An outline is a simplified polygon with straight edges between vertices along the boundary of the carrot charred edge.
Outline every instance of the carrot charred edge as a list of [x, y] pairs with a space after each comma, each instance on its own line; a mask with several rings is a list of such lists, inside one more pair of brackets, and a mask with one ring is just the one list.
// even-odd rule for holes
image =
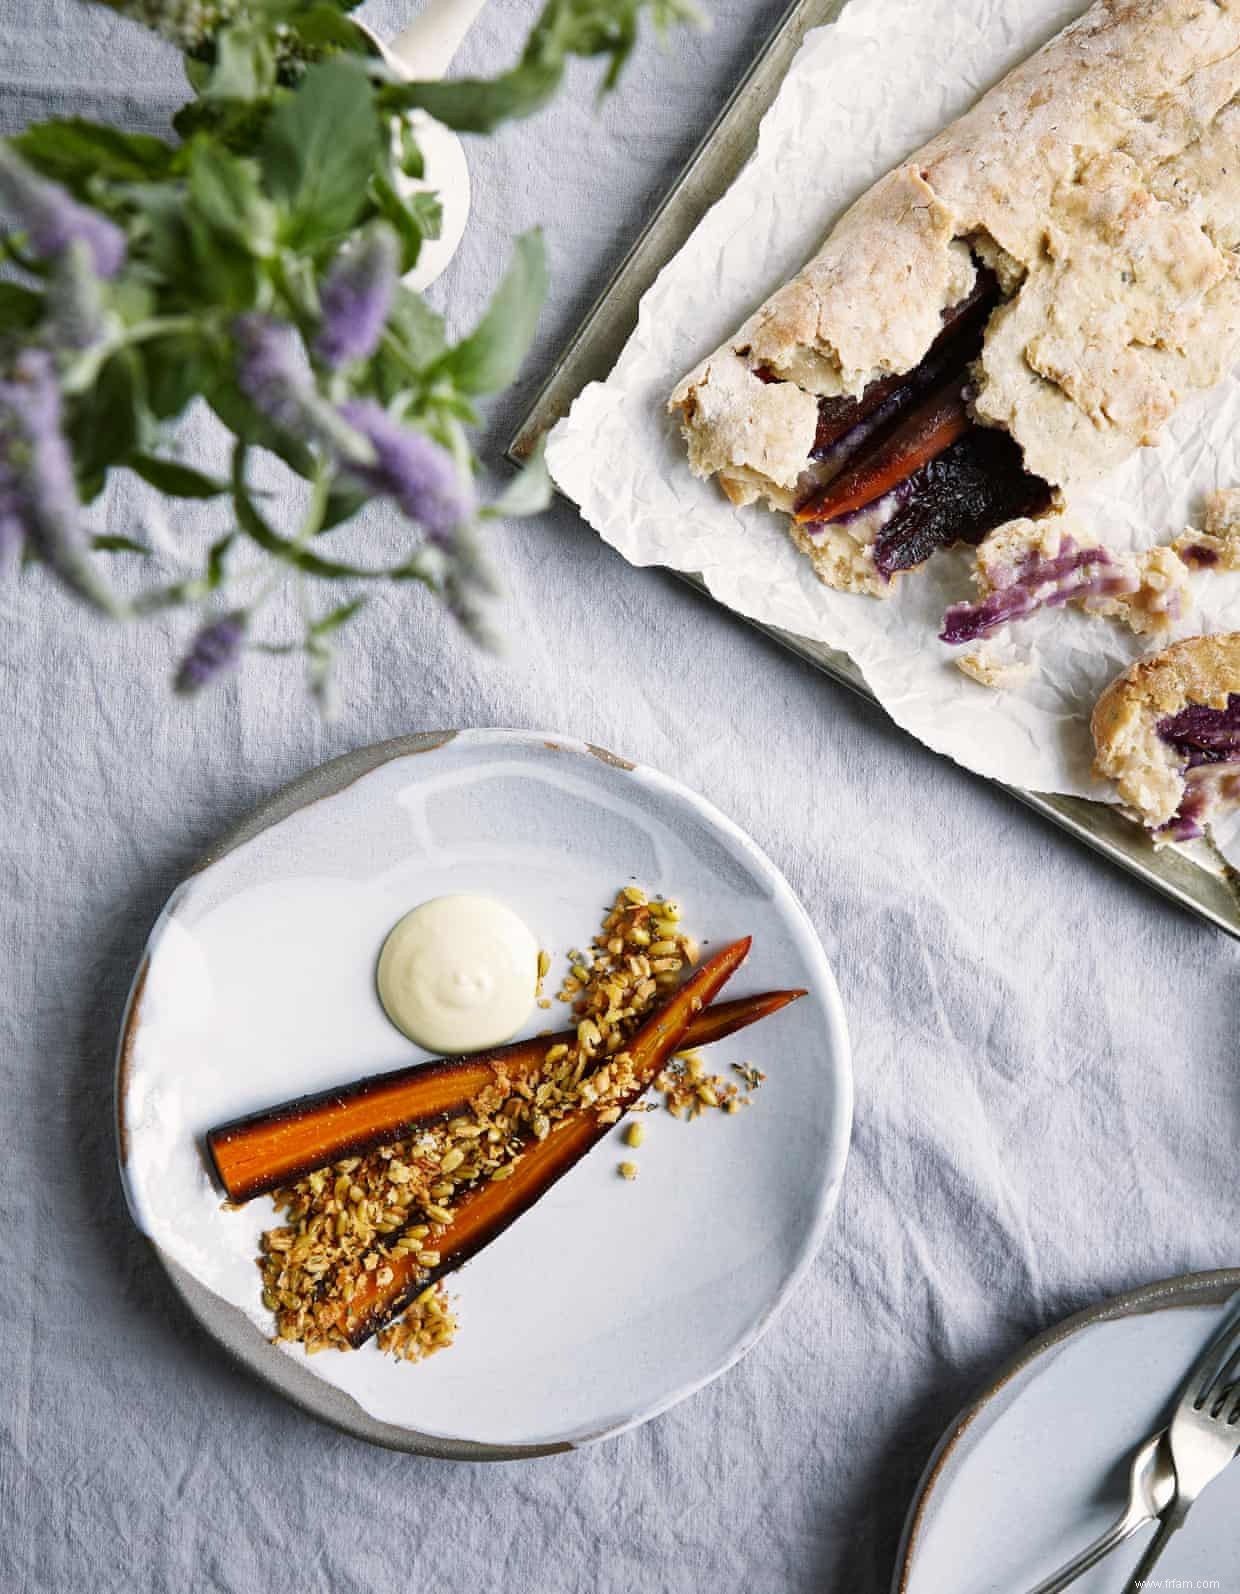
[[[213, 1128], [206, 1136], [206, 1146], [217, 1176], [231, 1201], [244, 1202], [286, 1184], [344, 1156], [357, 1155], [459, 1114], [486, 1088], [502, 1081], [513, 1083], [540, 1071], [549, 1047], [576, 1042], [575, 1032], [563, 1031], [465, 1057], [430, 1061], [293, 1100]], [[773, 1013], [806, 993], [786, 989], [714, 1004], [693, 1017], [681, 1044], [686, 1048], [711, 1044]]]
[[795, 519], [800, 523], [825, 523], [864, 508], [904, 481], [963, 436], [972, 425], [963, 394], [964, 379], [959, 376], [929, 396], [876, 445], [843, 470], [796, 511]]
[[[534, 1142], [512, 1162], [513, 1172], [505, 1181], [476, 1185], [456, 1205], [450, 1222], [428, 1243], [440, 1253], [436, 1266], [421, 1266], [414, 1251], [386, 1255], [381, 1269], [352, 1268], [354, 1288], [350, 1299], [331, 1302], [319, 1318], [321, 1328], [338, 1327], [353, 1348], [359, 1347], [404, 1308], [419, 1293], [469, 1260], [526, 1212], [601, 1139], [611, 1131], [613, 1123], [600, 1124], [596, 1107], [585, 1107], [560, 1120], [545, 1140]], [[691, 1019], [710, 1002], [747, 955], [752, 939], [747, 937], [726, 947], [705, 964], [640, 1028], [627, 1049], [635, 1078], [632, 1088], [614, 1104], [626, 1109], [643, 1094], [669, 1058], [684, 1042]]]

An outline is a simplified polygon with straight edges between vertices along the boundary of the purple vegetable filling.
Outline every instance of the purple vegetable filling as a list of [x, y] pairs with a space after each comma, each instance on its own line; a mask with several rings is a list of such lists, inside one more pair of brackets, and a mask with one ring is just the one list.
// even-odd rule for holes
[[1057, 607], [1084, 597], [1114, 597], [1133, 590], [1133, 577], [1115, 566], [1109, 550], [1099, 547], [1077, 549], [1071, 539], [1065, 538], [1055, 558], [1043, 558], [1032, 551], [1017, 565], [1011, 579], [995, 589], [979, 602], [953, 604], [945, 613], [940, 639], [953, 646], [975, 641], [1011, 620], [1022, 618], [1043, 607]]
[[1008, 434], [995, 429], [976, 427], [915, 472], [902, 485], [906, 500], [880, 530], [873, 547], [874, 564], [884, 577], [922, 564], [935, 550], [961, 541], [976, 546], [992, 530], [1006, 521], [1043, 512], [1050, 506], [1051, 489], [1045, 481], [1024, 471], [1020, 448]]
[[[1175, 842], [1199, 838], [1204, 832], [1204, 819], [1220, 800], [1235, 800], [1236, 776], [1224, 776], [1222, 786], [1214, 784], [1205, 777], [1210, 770], [1222, 765], [1240, 763], [1240, 694], [1231, 693], [1224, 709], [1194, 704], [1160, 721], [1157, 727], [1159, 736], [1181, 756], [1186, 776], [1185, 792], [1175, 816], [1160, 829], [1160, 834]], [[1203, 771], [1203, 778], [1193, 779], [1193, 771]]]
[[1215, 566], [1219, 563], [1219, 554], [1217, 550], [1202, 544], [1188, 544], [1178, 550], [1180, 558], [1184, 563], [1202, 568], [1209, 568]]
[[1204, 833], [1204, 820], [1211, 806], [1211, 796], [1207, 789], [1201, 786], [1189, 786], [1174, 817], [1159, 828], [1157, 833], [1172, 841], [1181, 842], [1200, 838]]
[[1175, 715], [1166, 717], [1157, 726], [1159, 736], [1179, 753], [1187, 770], [1208, 764], [1240, 761], [1240, 694], [1231, 693], [1226, 708], [1213, 708], [1203, 705], [1190, 705]]

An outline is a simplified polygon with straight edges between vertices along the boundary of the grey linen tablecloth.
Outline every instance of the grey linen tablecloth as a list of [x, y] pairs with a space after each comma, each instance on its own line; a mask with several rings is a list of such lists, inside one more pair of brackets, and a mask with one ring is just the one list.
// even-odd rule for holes
[[[664, 575], [630, 569], [562, 506], [500, 536], [509, 658], [480, 659], [419, 595], [382, 596], [360, 620], [342, 670], [345, 714], [327, 731], [305, 706], [292, 665], [262, 659], [197, 704], [163, 690], [183, 634], [178, 622], [130, 632], [100, 628], [35, 574], [3, 602], [0, 867], [0, 1233], [0, 1588], [10, 1594], [215, 1591], [368, 1594], [397, 1589], [608, 1593], [885, 1590], [908, 1497], [938, 1433], [977, 1387], [1034, 1331], [1101, 1296], [1174, 1272], [1236, 1263], [1236, 947], [1090, 857], [1004, 796], [920, 748], [871, 710]], [[672, 772], [719, 804], [765, 847], [805, 901], [838, 971], [856, 1048], [857, 1120], [844, 1194], [823, 1251], [794, 1301], [754, 1353], [714, 1385], [643, 1429], [579, 1454], [507, 1466], [444, 1465], [369, 1448], [308, 1419], [236, 1370], [191, 1322], [126, 1216], [113, 1163], [112, 1047], [131, 970], [163, 899], [210, 841], [285, 780], [345, 748], [416, 729], [466, 725], [554, 727]], [[540, 118], [470, 149], [476, 208], [462, 252], [436, 296], [464, 324], [494, 284], [511, 234], [539, 220], [549, 231], [555, 287], [524, 382], [491, 417], [493, 458], [561, 345], [780, 13], [784, 0], [713, 0], [714, 32], [644, 53], [619, 97], [595, 114], [592, 73], [574, 71], [566, 96]], [[176, 62], [137, 30], [69, 0], [0, 0], [0, 127], [70, 110], [158, 128], [178, 96]], [[506, 0], [486, 13], [458, 65], [481, 70], [511, 58], [535, 0]], [[402, 0], [363, 13], [390, 30], [407, 14]]]

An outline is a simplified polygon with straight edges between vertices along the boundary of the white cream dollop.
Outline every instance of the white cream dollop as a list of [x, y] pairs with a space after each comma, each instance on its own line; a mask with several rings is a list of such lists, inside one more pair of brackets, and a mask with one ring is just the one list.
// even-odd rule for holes
[[501, 903], [482, 896], [461, 894], [435, 898], [410, 911], [390, 932], [381, 951], [377, 973], [378, 995], [391, 1021], [419, 1045], [438, 1053], [465, 1053], [508, 1041], [527, 1019], [534, 1005], [539, 946], [521, 918]]

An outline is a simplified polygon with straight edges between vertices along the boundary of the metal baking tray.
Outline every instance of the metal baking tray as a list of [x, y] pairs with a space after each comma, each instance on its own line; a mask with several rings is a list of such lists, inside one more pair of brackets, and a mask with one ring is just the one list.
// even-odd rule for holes
[[[588, 383], [606, 378], [636, 324], [639, 301], [664, 265], [676, 254], [707, 210], [724, 194], [756, 146], [759, 121], [774, 99], [806, 31], [834, 20], [848, 0], [793, 0], [708, 132], [564, 350], [507, 449], [514, 464], [525, 459]], [[1005, 787], [1013, 796], [1098, 853], [1218, 929], [1240, 940], [1240, 899], [1223, 862], [1203, 842], [1154, 850], [1141, 829], [1111, 805]], [[875, 702], [859, 668], [843, 652], [737, 615], [737, 619], [762, 631], [836, 681]], [[701, 587], [695, 577], [683, 578]]]

